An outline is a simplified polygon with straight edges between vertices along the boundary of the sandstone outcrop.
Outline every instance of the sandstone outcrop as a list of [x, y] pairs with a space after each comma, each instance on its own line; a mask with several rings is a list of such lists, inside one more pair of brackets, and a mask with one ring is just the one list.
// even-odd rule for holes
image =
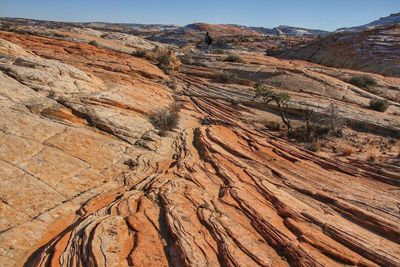
[[361, 31], [349, 32], [340, 32], [323, 37], [309, 43], [299, 45], [289, 49], [284, 49], [276, 54], [283, 58], [301, 59], [328, 66], [353, 69], [368, 72], [378, 73], [383, 75], [400, 77], [400, 49], [399, 47], [400, 39], [399, 35], [400, 31], [400, 24], [390, 25]]
[[[293, 112], [308, 106], [322, 114], [332, 101], [336, 103], [342, 117], [364, 128], [394, 136], [400, 132], [399, 103], [392, 100], [388, 112], [380, 113], [364, 108], [370, 99], [378, 96], [344, 82], [340, 77], [358, 72], [325, 67], [306, 62], [281, 60], [254, 53], [242, 53], [243, 63], [225, 62], [223, 56], [198, 54], [182, 57], [183, 65], [174, 78], [175, 86], [171, 86], [171, 78], [151, 63], [114, 48], [126, 47], [115, 35], [109, 41], [110, 48], [98, 47], [66, 38], [54, 38], [1, 31], [0, 36], [0, 266], [344, 266], [400, 266], [399, 166], [382, 163], [369, 164], [362, 160], [344, 161], [314, 153], [257, 127], [255, 119], [277, 117], [273, 109], [257, 106], [252, 100], [252, 84], [261, 81], [292, 95]], [[147, 117], [153, 111], [167, 106], [174, 101], [181, 105], [179, 126], [162, 138]], [[400, 79], [374, 75], [380, 87], [385, 88], [400, 86]], [[223, 71], [230, 71], [237, 78], [229, 83], [221, 83], [219, 78]]]

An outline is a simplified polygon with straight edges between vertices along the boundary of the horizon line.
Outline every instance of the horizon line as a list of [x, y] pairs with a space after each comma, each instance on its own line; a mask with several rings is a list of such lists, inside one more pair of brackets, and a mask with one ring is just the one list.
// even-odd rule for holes
[[[299, 28], [304, 29], [321, 31], [330, 32], [334, 32], [339, 29], [345, 28], [347, 27], [341, 27], [334, 30], [329, 30], [318, 28], [313, 28], [315, 27], [310, 28], [302, 26], [296, 26], [286, 25], [282, 24], [271, 28], [266, 26], [250, 25], [241, 24], [233, 23], [214, 23], [195, 21], [184, 25], [180, 24], [166, 23], [149, 23], [127, 22], [121, 22], [99, 21], [79, 21], [61, 20], [45, 19], [41, 19], [25, 17], [18, 17], [0, 16], [0, 18], [11, 19], [21, 19], [37, 21], [50, 22], [73, 23], [96, 23], [119, 24], [123, 24], [127, 25], [132, 24], [143, 25], [154, 26], [159, 25], [172, 26], [183, 27], [194, 24], [199, 24], [220, 25], [241, 26], [250, 27], [254, 27], [268, 29], [272, 29], [277, 28], [281, 26], [285, 26], [295, 28]], [[346, 26], [349, 27], [355, 27], [353, 26]]]

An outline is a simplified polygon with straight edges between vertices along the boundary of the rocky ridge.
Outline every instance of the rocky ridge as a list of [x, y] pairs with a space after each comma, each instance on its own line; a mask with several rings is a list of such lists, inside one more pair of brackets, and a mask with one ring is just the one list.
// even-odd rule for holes
[[384, 27], [393, 25], [398, 24], [400, 24], [400, 13], [393, 13], [388, 16], [380, 18], [379, 19], [364, 25], [353, 27], [341, 28], [336, 31], [339, 32], [356, 31], [360, 31], [368, 29], [373, 29], [379, 27]]
[[296, 45], [288, 49], [283, 49], [273, 54], [283, 58], [299, 59], [305, 60], [328, 66], [353, 69], [368, 72], [378, 73], [388, 76], [400, 77], [400, 63], [399, 59], [400, 51], [400, 34], [400, 23], [361, 31], [334, 33], [307, 43]]

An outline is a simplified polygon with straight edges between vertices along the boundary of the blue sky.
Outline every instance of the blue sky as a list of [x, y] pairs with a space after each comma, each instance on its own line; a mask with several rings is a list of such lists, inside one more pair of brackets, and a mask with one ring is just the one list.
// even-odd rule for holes
[[172, 0], [85, 0], [0, 0], [0, 16], [29, 18], [64, 21], [90, 21], [173, 24], [184, 25], [194, 22], [227, 23], [255, 26], [273, 27], [284, 24], [285, 25], [334, 30], [340, 27], [361, 25], [372, 21], [380, 17], [400, 12], [400, 0], [263, 0], [200, 0], [196, 1]]

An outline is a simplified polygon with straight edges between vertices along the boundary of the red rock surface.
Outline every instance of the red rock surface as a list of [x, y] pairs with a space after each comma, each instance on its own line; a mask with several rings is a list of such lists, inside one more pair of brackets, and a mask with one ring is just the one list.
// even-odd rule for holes
[[348, 68], [363, 71], [383, 74], [383, 75], [400, 77], [400, 24], [393, 25], [371, 29], [363, 31], [337, 33], [321, 38], [309, 43], [299, 45], [283, 51], [279, 57], [306, 60], [328, 66], [343, 68]]
[[[164, 137], [159, 137], [146, 116], [153, 110], [171, 103], [174, 91], [167, 87], [169, 77], [149, 62], [126, 54], [85, 44], [28, 35], [1, 32], [0, 82], [0, 164], [2, 172], [0, 183], [0, 265], [7, 266], [341, 266], [399, 266], [400, 262], [399, 174], [383, 165], [352, 164], [318, 155], [258, 128], [249, 120], [267, 112], [251, 104], [251, 83], [263, 80], [293, 93], [293, 101], [300, 106], [306, 101], [323, 105], [333, 101], [339, 103], [342, 114], [360, 113], [353, 121], [395, 133], [399, 130], [398, 118], [388, 112], [383, 114], [361, 108], [371, 98], [371, 94], [335, 78], [339, 70], [298, 61], [285, 61], [252, 54], [243, 54], [245, 63], [227, 63], [215, 55], [193, 56], [191, 65], [185, 64], [177, 75], [177, 100], [182, 104], [179, 127]], [[224, 69], [237, 73], [240, 82], [223, 85], [215, 80]], [[381, 86], [400, 85], [399, 79], [376, 76]], [[391, 112], [399, 110], [398, 103], [392, 102]], [[238, 99], [244, 104], [234, 105], [227, 100]], [[345, 95], [354, 102], [344, 101]]]

